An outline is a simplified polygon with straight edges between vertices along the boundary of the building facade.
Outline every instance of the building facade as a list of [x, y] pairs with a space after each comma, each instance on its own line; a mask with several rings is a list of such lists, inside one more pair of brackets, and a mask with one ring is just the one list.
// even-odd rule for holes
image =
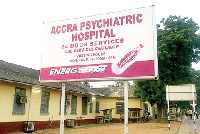
[[[122, 87], [106, 87], [104, 88], [91, 88], [94, 90], [104, 95], [105, 96], [98, 96], [96, 99], [96, 107], [98, 107], [96, 113], [96, 117], [103, 117], [104, 115], [104, 110], [108, 109], [112, 109], [112, 122], [123, 122], [124, 116], [124, 88]], [[142, 117], [145, 113], [147, 110], [150, 114], [150, 119], [155, 118], [155, 112], [157, 112], [152, 110], [156, 110], [147, 102], [143, 102], [139, 97], [135, 97], [133, 93], [133, 88], [128, 88], [128, 112], [129, 121], [132, 122], [136, 122], [141, 121]]]
[[[60, 124], [60, 115], [61, 93], [61, 84], [43, 84], [39, 83], [39, 71], [3, 61], [0, 61], [0, 102], [1, 100], [0, 109], [0, 133], [8, 133], [20, 131], [24, 131], [24, 123], [28, 121], [34, 123], [34, 129], [37, 130], [52, 128], [59, 128]], [[65, 119], [74, 119], [74, 125], [79, 125], [95, 123], [95, 101], [94, 97], [100, 95], [80, 83], [66, 83], [65, 108]]]
[[[0, 128], [0, 133], [4, 134], [16, 132], [22, 132], [26, 130], [31, 130], [34, 125], [34, 130], [39, 130], [53, 128], [60, 128], [61, 84], [41, 84], [39, 81], [39, 70], [36, 70], [18, 65], [10, 63], [0, 60]], [[122, 122], [123, 120], [124, 102], [123, 98], [124, 92], [124, 88], [89, 88], [80, 83], [66, 83], [64, 118], [65, 120], [65, 126], [70, 122], [72, 126], [76, 126], [90, 124], [94, 124], [98, 123], [98, 117], [102, 118], [106, 110], [110, 110], [106, 115], [105, 120], [116, 122]], [[138, 121], [143, 114], [145, 103], [150, 110], [152, 109], [150, 105], [146, 102], [142, 102], [140, 98], [133, 96], [133, 90], [129, 88], [129, 100], [128, 98], [129, 117], [133, 122]], [[110, 119], [106, 119], [108, 115]]]

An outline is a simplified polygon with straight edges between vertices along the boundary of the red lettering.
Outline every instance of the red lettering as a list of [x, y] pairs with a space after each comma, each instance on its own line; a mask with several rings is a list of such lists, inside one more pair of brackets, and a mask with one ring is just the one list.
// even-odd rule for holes
[[133, 24], [135, 24], [135, 14], [133, 14]]
[[89, 38], [89, 32], [85, 32], [85, 40], [88, 40]]
[[84, 36], [85, 35], [81, 32], [78, 36], [78, 40], [81, 41], [83, 40]]
[[115, 43], [119, 43], [119, 39], [117, 39], [116, 38]]
[[86, 29], [89, 30], [91, 28], [90, 21], [87, 21], [86, 24]]
[[80, 29], [82, 32], [82, 28], [85, 27], [85, 22], [81, 22], [81, 26]]
[[90, 31], [90, 40], [93, 38], [91, 37], [95, 35], [95, 31]]
[[120, 25], [119, 22], [118, 18], [116, 16], [114, 22], [113, 26], [118, 25]]
[[100, 36], [101, 39], [102, 37], [102, 33], [105, 31], [103, 30], [99, 30]]
[[102, 45], [102, 41], [99, 41], [99, 45]]
[[76, 49], [78, 47], [78, 43], [76, 43], [75, 45]]
[[62, 33], [65, 33], [66, 31], [66, 25], [63, 25], [62, 28]]
[[60, 34], [61, 30], [61, 26], [57, 26], [56, 30], [57, 34]]
[[93, 46], [93, 42], [90, 42], [90, 46]]
[[96, 31], [96, 40], [98, 37], [98, 31]]
[[93, 26], [93, 29], [95, 29], [95, 25], [97, 21], [96, 19], [95, 21], [91, 21]]
[[112, 26], [112, 18], [110, 18], [110, 26]]
[[107, 27], [105, 26], [106, 24], [108, 28], [109, 26], [109, 19], [105, 20], [107, 19], [103, 19], [103, 27]]
[[74, 24], [72, 31], [77, 31], [77, 24]]
[[106, 28], [104, 38], [108, 37], [109, 39], [110, 35], [109, 30], [107, 29]]
[[55, 26], [52, 27], [51, 35], [52, 33], [56, 34], [55, 30]]
[[72, 34], [72, 41], [77, 41], [77, 32], [76, 34]]
[[111, 37], [115, 37], [117, 35], [113, 33], [113, 29], [110, 29], [111, 33]]
[[142, 17], [142, 14], [138, 14], [136, 18], [137, 22], [140, 23], [142, 22], [142, 19], [139, 17]]
[[126, 18], [126, 24], [132, 24], [132, 20], [131, 22], [132, 16], [131, 15], [127, 15]]
[[97, 27], [100, 28], [102, 27], [102, 24], [99, 24], [103, 21], [101, 19], [97, 21]]
[[123, 25], [123, 19], [125, 19], [125, 16], [120, 17], [118, 18], [121, 19], [121, 25]]
[[124, 43], [124, 39], [122, 37], [120, 40], [120, 43]]
[[71, 31], [69, 32], [73, 31], [71, 30], [72, 26], [72, 25], [73, 24], [67, 24], [67, 32]]

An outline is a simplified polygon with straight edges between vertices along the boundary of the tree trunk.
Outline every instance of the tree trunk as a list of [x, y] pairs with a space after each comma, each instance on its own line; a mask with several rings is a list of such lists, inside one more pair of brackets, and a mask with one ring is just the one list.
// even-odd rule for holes
[[157, 105], [158, 113], [157, 118], [157, 122], [160, 123], [163, 121], [162, 114], [162, 107], [159, 105]]

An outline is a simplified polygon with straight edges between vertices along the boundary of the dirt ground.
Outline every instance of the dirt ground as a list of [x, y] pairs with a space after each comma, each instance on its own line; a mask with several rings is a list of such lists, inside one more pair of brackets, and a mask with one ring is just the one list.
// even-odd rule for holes
[[[131, 134], [178, 134], [179, 129], [181, 124], [181, 122], [177, 122], [175, 121], [171, 122], [171, 129], [168, 129], [168, 124], [166, 123], [156, 123], [156, 121], [151, 121], [147, 123], [132, 123], [128, 125], [128, 133]], [[110, 124], [106, 126], [89, 127], [77, 128], [66, 128], [65, 130], [65, 134], [124, 134], [124, 124]], [[59, 134], [61, 130], [57, 129], [53, 129], [55, 130], [46, 130], [34, 132], [31, 134]], [[18, 134], [20, 134], [19, 132]]]

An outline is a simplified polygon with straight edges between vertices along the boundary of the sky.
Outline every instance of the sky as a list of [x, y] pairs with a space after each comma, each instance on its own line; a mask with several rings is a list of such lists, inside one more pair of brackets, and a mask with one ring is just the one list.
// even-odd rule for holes
[[[49, 22], [77, 18], [109, 13], [138, 8], [150, 6], [154, 4], [156, 8], [156, 22], [158, 25], [162, 18], [166, 18], [170, 15], [177, 15], [183, 17], [191, 17], [194, 21], [200, 25], [199, 9], [200, 1], [198, 0], [183, 1], [181, 0], [140, 0], [125, 0], [121, 1], [111, 0], [100, 0], [98, 1], [90, 0], [29, 0], [2, 0], [0, 3], [0, 15], [1, 19], [0, 24], [0, 60], [20, 65], [39, 70], [40, 68], [42, 49], [41, 51], [43, 40], [43, 22]], [[200, 63], [198, 64], [193, 64], [193, 67], [198, 70], [200, 69]]]

